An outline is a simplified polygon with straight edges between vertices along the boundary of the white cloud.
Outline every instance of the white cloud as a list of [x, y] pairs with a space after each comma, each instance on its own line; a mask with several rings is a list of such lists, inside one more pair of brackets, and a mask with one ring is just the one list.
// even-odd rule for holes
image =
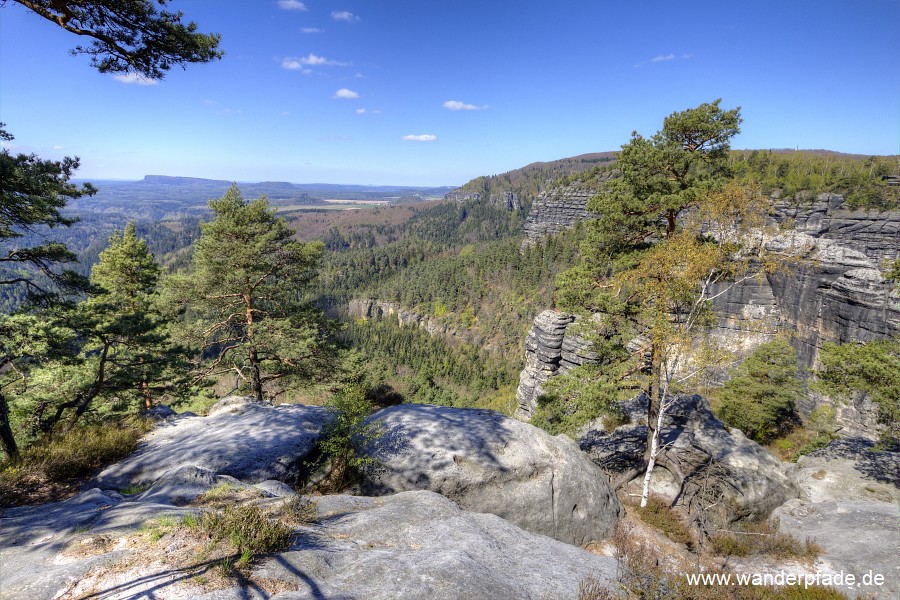
[[658, 55], [650, 59], [650, 63], [655, 63], [674, 60], [676, 55], [670, 53], [666, 55]]
[[306, 11], [308, 10], [304, 3], [297, 0], [278, 0], [277, 4], [279, 8], [285, 10], [302, 11]]
[[415, 135], [410, 135], [402, 136], [402, 140], [407, 141], [428, 142], [437, 141], [437, 136], [429, 134]]
[[368, 111], [364, 108], [358, 108], [360, 109], [356, 109], [355, 112], [357, 114], [366, 114], [367, 112]]
[[350, 90], [346, 88], [343, 88], [336, 91], [332, 98], [335, 99], [357, 99], [361, 97], [357, 92]]
[[55, 145], [51, 148], [53, 148], [53, 150], [60, 150], [64, 149], [64, 146], [60, 145]]
[[354, 22], [359, 21], [359, 17], [348, 11], [333, 11], [331, 14], [332, 18], [336, 21]]
[[307, 27], [305, 28], [301, 28], [301, 32], [305, 34], [313, 34], [322, 33], [323, 31], [322, 29], [314, 27]]
[[281, 114], [281, 116], [290, 116], [291, 113], [288, 111], [283, 111], [279, 114]]
[[380, 109], [375, 109], [369, 112], [371, 112], [371, 114], [379, 115], [382, 114], [383, 111]]
[[448, 100], [441, 105], [446, 109], [451, 111], [470, 110], [484, 110], [488, 108], [488, 105], [476, 106], [478, 105], [468, 104], [460, 101], [454, 100]]
[[303, 64], [314, 66], [349, 66], [349, 63], [333, 60], [318, 56], [312, 53], [307, 56], [300, 59]]
[[146, 85], [144, 86], [157, 85], [158, 80], [146, 78], [134, 73], [128, 73], [126, 74], [118, 74], [113, 77], [116, 81], [127, 84]]

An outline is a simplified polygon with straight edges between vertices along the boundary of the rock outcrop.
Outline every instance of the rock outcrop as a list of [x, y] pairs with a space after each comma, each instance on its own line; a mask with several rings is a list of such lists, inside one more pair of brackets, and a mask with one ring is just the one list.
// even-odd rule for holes
[[815, 567], [824, 572], [839, 572], [852, 573], [858, 578], [870, 572], [884, 576], [882, 585], [870, 585], [848, 590], [852, 596], [873, 593], [875, 598], [896, 598], [900, 593], [900, 563], [896, 560], [900, 531], [897, 503], [900, 499], [900, 452], [873, 451], [871, 441], [851, 438], [832, 442], [828, 447], [801, 458], [797, 463], [795, 475], [802, 490], [801, 497], [789, 501], [774, 511], [771, 518], [780, 530], [801, 539], [812, 539], [823, 549]]
[[586, 364], [596, 364], [598, 356], [590, 350], [590, 344], [578, 335], [567, 331], [568, 326], [576, 320], [574, 316], [552, 310], [546, 310], [538, 315], [526, 339], [525, 367], [520, 374], [520, 379], [516, 394], [517, 406], [515, 418], [525, 421], [529, 420], [536, 406], [537, 399], [543, 392], [543, 384], [551, 377], [558, 374], [565, 373], [578, 366]]
[[[614, 586], [616, 561], [524, 530], [494, 515], [465, 512], [453, 502], [429, 491], [414, 491], [381, 498], [330, 496], [317, 497], [317, 521], [296, 528], [291, 547], [263, 558], [247, 575], [224, 580], [212, 591], [202, 575], [214, 566], [192, 557], [189, 564], [178, 563], [179, 541], [150, 545], [139, 533], [144, 523], [167, 515], [173, 522], [199, 509], [123, 499], [121, 495], [94, 489], [62, 503], [7, 510], [0, 529], [0, 585], [5, 599], [22, 600], [41, 598], [132, 598], [203, 599], [288, 597], [296, 600], [331, 598], [395, 599], [399, 598], [470, 599], [515, 598], [538, 600], [577, 597], [580, 581], [590, 576]], [[285, 500], [271, 497], [252, 500], [262, 507], [275, 508]]]
[[602, 472], [581, 452], [576, 444], [564, 436], [553, 437], [542, 430], [492, 411], [409, 404], [389, 407], [373, 415], [384, 423], [385, 434], [367, 452], [378, 461], [378, 466], [367, 470], [362, 488], [366, 494], [386, 494], [419, 489], [437, 492], [457, 502], [465, 510], [495, 514], [531, 532], [545, 535], [564, 542], [579, 545], [602, 539], [610, 535], [619, 515], [620, 505]]
[[383, 301], [375, 299], [352, 299], [348, 305], [348, 316], [355, 319], [395, 319], [399, 327], [410, 327], [424, 329], [430, 336], [442, 336], [459, 340], [469, 343], [478, 343], [480, 340], [472, 330], [454, 328], [439, 319], [420, 314], [407, 308], [401, 307], [398, 303]]
[[[737, 430], [725, 427], [712, 413], [706, 400], [699, 395], [680, 397], [669, 413], [670, 417], [661, 433], [661, 444], [665, 447], [658, 460], [662, 473], [654, 472], [654, 478], [667, 489], [654, 488], [670, 501], [688, 505], [697, 493], [721, 495], [731, 507], [731, 518], [759, 519], [767, 517], [773, 510], [788, 500], [799, 496], [799, 487], [779, 459]], [[616, 483], [623, 483], [644, 467], [643, 457], [646, 446], [647, 427], [642, 425], [621, 426], [608, 435], [594, 430], [582, 438], [581, 447]], [[715, 481], [715, 490], [702, 488], [709, 481]], [[635, 483], [639, 488], [640, 476]]]
[[[499, 207], [504, 208], [509, 211], [522, 209], [522, 201], [515, 192], [507, 191], [505, 192], [492, 192], [487, 197], [488, 204]], [[445, 195], [445, 200], [461, 203], [466, 202], [475, 202], [480, 201], [485, 197], [484, 193], [475, 192], [452, 191]]]
[[280, 480], [291, 484], [296, 483], [300, 472], [299, 466], [314, 448], [323, 427], [330, 417], [324, 408], [298, 405], [273, 406], [254, 402], [249, 398], [230, 396], [213, 407], [207, 417], [181, 417], [162, 424], [144, 438], [136, 452], [124, 460], [105, 469], [91, 482], [90, 486], [116, 490], [132, 486], [148, 486], [165, 476], [170, 476], [181, 468], [200, 469], [219, 475], [226, 475], [248, 483], [255, 483], [266, 480]]
[[[788, 268], [764, 277], [750, 279], [732, 287], [714, 301], [719, 317], [719, 326], [715, 335], [723, 346], [744, 356], [779, 332], [789, 332], [802, 369], [806, 372], [817, 365], [819, 352], [825, 343], [863, 342], [900, 335], [900, 295], [893, 282], [884, 280], [884, 262], [900, 257], [900, 211], [878, 212], [846, 209], [841, 195], [821, 194], [812, 200], [787, 202], [774, 198], [773, 220], [793, 226], [787, 233], [767, 242], [768, 250], [785, 256]], [[549, 377], [563, 370], [554, 367], [552, 353], [556, 350], [550, 346], [545, 353], [551, 356], [547, 363], [526, 353], [526, 367], [520, 378], [518, 416], [527, 419], [537, 391]], [[849, 435], [877, 436], [876, 410], [864, 399], [858, 399], [852, 404], [834, 404], [837, 414], [836, 423]], [[531, 212], [537, 218], [541, 213], [569, 215], [576, 221], [583, 217], [588, 195], [566, 194], [562, 188], [554, 192], [547, 192]], [[561, 227], [572, 226], [569, 218], [549, 218], [536, 221], [545, 224], [530, 230], [540, 235], [556, 231], [554, 223], [559, 222]], [[799, 405], [801, 415], [806, 416], [824, 399], [811, 395]], [[565, 337], [566, 315], [556, 314], [553, 332], [554, 338]], [[554, 193], [562, 194], [565, 199], [556, 203]], [[546, 326], [535, 319], [535, 330]]]
[[564, 230], [572, 227], [578, 222], [589, 218], [591, 214], [587, 209], [588, 200], [597, 193], [596, 185], [592, 186], [581, 183], [576, 183], [565, 186], [552, 188], [540, 193], [533, 203], [525, 222], [524, 227], [526, 239], [524, 244], [534, 244], [547, 235], [557, 234]]

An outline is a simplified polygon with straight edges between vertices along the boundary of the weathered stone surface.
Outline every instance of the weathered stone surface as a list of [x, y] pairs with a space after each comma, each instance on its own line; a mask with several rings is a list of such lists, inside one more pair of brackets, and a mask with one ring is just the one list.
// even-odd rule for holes
[[533, 244], [548, 235], [555, 234], [572, 227], [578, 222], [589, 218], [591, 214], [587, 209], [587, 203], [590, 198], [597, 193], [597, 185], [589, 186], [582, 183], [576, 183], [561, 187], [555, 187], [541, 193], [534, 201], [524, 224], [524, 229], [526, 237], [525, 244]]
[[298, 583], [298, 572], [307, 578], [306, 585], [300, 585], [297, 592], [283, 594], [284, 599], [342, 598], [393, 599], [486, 599], [507, 598], [543, 600], [577, 598], [579, 581], [591, 575], [614, 586], [615, 563], [613, 559], [592, 555], [578, 548], [521, 529], [494, 515], [465, 512], [444, 497], [425, 491], [414, 491], [378, 499], [337, 497], [320, 502], [320, 511], [329, 509], [336, 514], [324, 520], [318, 535], [302, 540], [296, 548], [262, 564], [255, 574], [263, 577]]
[[797, 480], [802, 492], [801, 498], [810, 502], [839, 501], [876, 501], [900, 503], [900, 453], [874, 450], [872, 441], [860, 438], [850, 438], [832, 441], [827, 447], [800, 458], [797, 462], [793, 475]]
[[552, 437], [542, 430], [492, 411], [409, 404], [389, 407], [373, 415], [383, 421], [386, 433], [369, 451], [381, 464], [367, 471], [362, 491], [371, 494], [386, 494], [409, 490], [424, 489], [439, 493], [457, 502], [466, 510], [496, 514], [527, 530], [577, 545], [608, 537], [619, 515], [620, 506], [604, 475], [572, 441], [562, 436]]
[[[800, 493], [796, 483], [787, 472], [787, 468], [776, 457], [736, 429], [728, 429], [713, 415], [706, 400], [698, 395], [680, 397], [669, 413], [669, 417], [661, 433], [661, 443], [664, 447], [657, 463], [670, 474], [673, 481], [680, 487], [677, 497], [678, 502], [689, 502], [705, 469], [714, 468], [716, 475], [724, 484], [719, 489], [733, 506], [734, 517], [755, 519], [764, 518], [774, 509], [789, 499], [798, 497]], [[623, 426], [608, 435], [593, 431], [581, 439], [581, 448], [616, 482], [633, 477], [635, 469], [643, 469], [643, 456], [646, 446], [646, 426]]]
[[245, 482], [252, 483], [274, 479], [296, 484], [299, 463], [311, 452], [329, 415], [324, 408], [295, 405], [270, 406], [241, 397], [222, 400], [206, 417], [183, 417], [161, 425], [145, 437], [136, 452], [124, 460], [103, 470], [89, 485], [106, 489], [119, 489], [132, 485], [149, 485], [167, 473], [186, 467], [205, 469], [217, 475], [228, 475]]
[[825, 572], [837, 572], [852, 573], [859, 583], [865, 574], [879, 574], [884, 578], [882, 585], [840, 589], [855, 597], [877, 598], [886, 600], [900, 597], [900, 563], [897, 559], [897, 549], [900, 542], [900, 522], [896, 503], [847, 500], [843, 501], [833, 500], [813, 503], [794, 498], [772, 514], [772, 520], [778, 523], [779, 531], [787, 533], [801, 540], [810, 539], [816, 542], [823, 550], [816, 562], [816, 569]]
[[169, 552], [178, 550], [161, 544], [148, 553], [128, 542], [144, 522], [165, 515], [180, 516], [197, 510], [125, 500], [92, 490], [61, 504], [6, 511], [0, 533], [0, 588], [6, 600], [97, 597], [108, 598], [226, 599], [269, 598], [260, 581], [277, 588], [279, 599], [359, 598], [372, 599], [472, 599], [515, 598], [540, 600], [576, 598], [580, 581], [590, 576], [614, 585], [615, 559], [593, 555], [579, 548], [522, 529], [494, 515], [465, 512], [448, 499], [424, 490], [383, 497], [319, 496], [317, 522], [297, 529], [292, 547], [264, 558], [247, 578], [235, 578], [233, 586], [209, 592], [202, 589], [199, 582], [165, 561]]
[[586, 364], [596, 364], [597, 356], [591, 349], [591, 345], [584, 339], [573, 333], [566, 334], [568, 326], [576, 320], [573, 315], [547, 309], [538, 315], [526, 339], [525, 368], [521, 371], [519, 383], [516, 394], [517, 402], [515, 418], [526, 421], [530, 419], [536, 405], [537, 399], [543, 392], [543, 384], [551, 377], [557, 374], [565, 373], [578, 366]]

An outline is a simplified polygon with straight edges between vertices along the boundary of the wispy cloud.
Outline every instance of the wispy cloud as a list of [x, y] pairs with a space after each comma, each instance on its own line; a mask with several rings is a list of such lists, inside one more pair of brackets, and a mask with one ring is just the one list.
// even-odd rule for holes
[[692, 58], [694, 54], [683, 54], [677, 55], [673, 53], [669, 53], [667, 54], [663, 54], [657, 55], [649, 59], [633, 65], [634, 68], [639, 68], [645, 65], [652, 64], [656, 64], [678, 60], [686, 60]]
[[320, 28], [312, 27], [303, 27], [305, 28], [301, 28], [301, 32], [305, 34], [313, 34], [322, 33], [324, 30]]
[[334, 11], [330, 14], [335, 21], [354, 22], [361, 20], [357, 15], [355, 15], [351, 12], [347, 11]]
[[357, 99], [361, 96], [356, 92], [346, 88], [343, 88], [336, 91], [332, 98], [335, 99]]
[[134, 73], [129, 73], [125, 74], [119, 74], [112, 76], [115, 80], [122, 83], [149, 86], [158, 84], [158, 80], [146, 78]]
[[302, 11], [306, 11], [308, 10], [304, 3], [297, 0], [278, 0], [277, 4], [279, 8], [285, 10]]
[[311, 53], [304, 57], [290, 57], [283, 60], [281, 65], [285, 68], [292, 69], [299, 68], [303, 66], [349, 66], [349, 63], [339, 61], [330, 59]]
[[441, 105], [446, 109], [451, 111], [470, 110], [484, 110], [488, 108], [488, 105], [476, 106], [478, 105], [468, 104], [460, 101], [454, 100], [448, 100]]
[[355, 113], [360, 115], [367, 114], [378, 115], [382, 114], [382, 110], [378, 109], [371, 109], [359, 108], [355, 110]]
[[415, 135], [411, 134], [402, 137], [401, 139], [405, 141], [426, 142], [432, 142], [437, 140], [437, 136], [431, 134], [427, 134]]
[[64, 146], [60, 145], [55, 145], [51, 148], [54, 150], [60, 150], [64, 149]]

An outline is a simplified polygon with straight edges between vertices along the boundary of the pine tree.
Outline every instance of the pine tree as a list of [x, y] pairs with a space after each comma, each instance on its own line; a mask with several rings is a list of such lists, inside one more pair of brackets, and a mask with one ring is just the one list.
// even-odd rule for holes
[[328, 339], [329, 327], [321, 311], [303, 299], [309, 285], [314, 280], [324, 247], [318, 242], [304, 244], [292, 239], [293, 233], [284, 220], [275, 216], [264, 197], [247, 204], [234, 184], [221, 199], [209, 201], [215, 219], [202, 225], [202, 235], [195, 245], [193, 274], [172, 278], [170, 287], [178, 303], [188, 309], [186, 333], [213, 359], [201, 371], [208, 375], [233, 372], [258, 400], [263, 400], [266, 384], [284, 379], [312, 378], [324, 374], [333, 364]]

